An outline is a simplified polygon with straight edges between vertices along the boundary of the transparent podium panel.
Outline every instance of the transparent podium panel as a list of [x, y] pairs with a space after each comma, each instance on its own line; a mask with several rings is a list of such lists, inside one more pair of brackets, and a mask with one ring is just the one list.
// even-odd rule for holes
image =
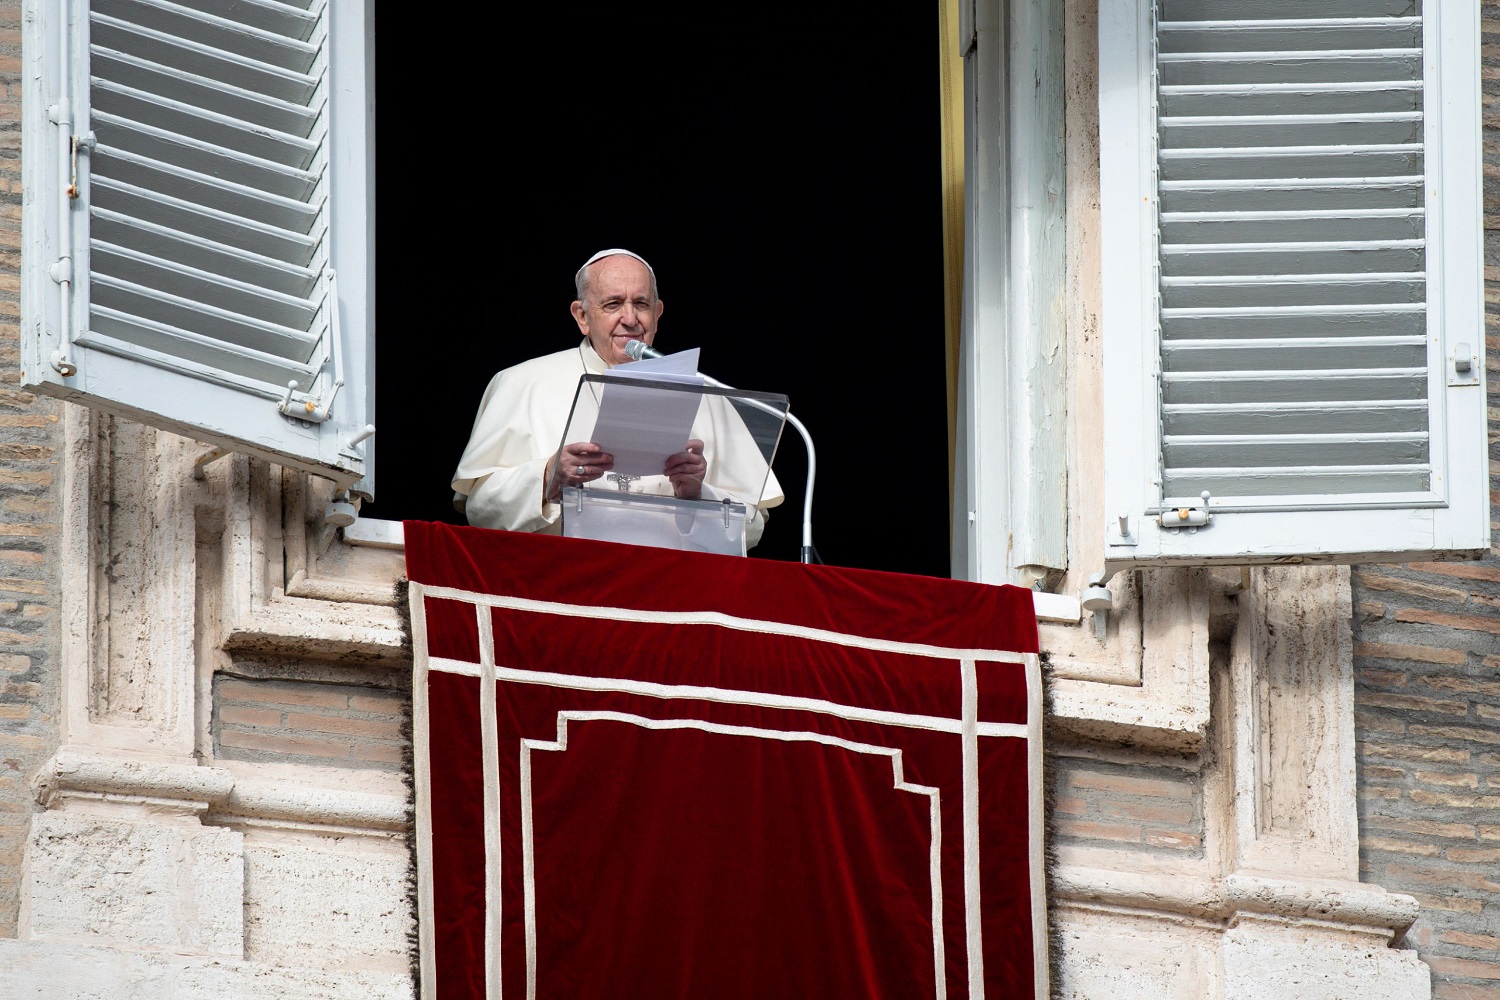
[[[564, 436], [556, 453], [548, 495], [561, 501], [563, 535], [701, 551], [745, 553], [744, 524], [763, 497], [789, 407], [786, 396], [709, 386], [687, 376], [642, 378], [590, 373], [581, 378]], [[702, 478], [679, 476], [677, 484], [666, 474], [669, 467], [680, 469], [684, 456], [702, 471]], [[569, 446], [589, 445], [586, 458]]]
[[741, 556], [746, 554], [745, 525], [749, 510], [745, 504], [728, 501], [683, 500], [677, 498], [565, 487], [563, 493], [563, 532], [565, 536], [643, 545], [672, 549]]

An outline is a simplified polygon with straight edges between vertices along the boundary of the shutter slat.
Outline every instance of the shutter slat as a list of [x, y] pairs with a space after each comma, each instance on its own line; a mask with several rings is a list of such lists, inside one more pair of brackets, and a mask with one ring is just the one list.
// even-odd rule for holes
[[1164, 86], [1159, 89], [1160, 113], [1170, 118], [1188, 115], [1373, 113], [1421, 110], [1421, 81], [1403, 81], [1273, 84], [1268, 83], [1179, 86]]
[[1164, 244], [1160, 250], [1163, 277], [1196, 276], [1272, 276], [1342, 274], [1362, 275], [1395, 272], [1421, 272], [1424, 264], [1424, 243], [1419, 239], [1269, 244]]
[[323, 101], [311, 106], [292, 102], [158, 64], [95, 45], [91, 51], [95, 76], [115, 80], [134, 89], [152, 93], [175, 92], [190, 104], [229, 117], [296, 136], [308, 137], [322, 114]]
[[100, 146], [92, 154], [94, 161], [105, 175], [126, 184], [170, 196], [180, 197], [182, 201], [201, 206], [212, 206], [228, 213], [257, 221], [267, 225], [296, 232], [308, 233], [319, 217], [321, 205], [276, 195], [110, 147]]
[[131, 249], [96, 240], [91, 242], [95, 268], [111, 277], [168, 293], [183, 299], [210, 302], [219, 308], [285, 327], [305, 330], [311, 327], [319, 305], [305, 298], [277, 293], [255, 285], [151, 256]]
[[1426, 431], [1416, 432], [1391, 432], [1182, 435], [1164, 435], [1170, 467], [1181, 468], [1234, 466], [1248, 468], [1299, 466], [1336, 467], [1350, 465], [1395, 464], [1426, 461], [1428, 440]]
[[1162, 212], [1215, 212], [1242, 209], [1250, 198], [1260, 211], [1294, 211], [1310, 209], [1327, 212], [1389, 208], [1421, 208], [1421, 175], [1368, 179], [1343, 178], [1321, 181], [1297, 180], [1249, 180], [1233, 178], [1164, 181], [1160, 186]]
[[95, 78], [92, 82], [94, 107], [100, 112], [148, 126], [173, 136], [189, 135], [204, 143], [257, 159], [297, 169], [308, 169], [321, 147], [319, 139], [277, 132], [169, 98], [165, 98]]
[[235, 347], [179, 329], [104, 307], [96, 307], [91, 330], [81, 342], [120, 356], [133, 357], [140, 351], [149, 351], [161, 366], [192, 365], [239, 376], [237, 387], [256, 390], [267, 399], [275, 399], [290, 379], [306, 385], [316, 373], [316, 367], [298, 364], [271, 354]]
[[100, 208], [142, 218], [160, 225], [225, 245], [301, 266], [310, 265], [319, 246], [320, 234], [304, 234], [269, 226], [242, 217], [96, 177], [93, 188], [96, 203]]
[[300, 362], [306, 362], [311, 358], [321, 331], [306, 331], [267, 322], [227, 310], [210, 303], [171, 294], [161, 289], [135, 284], [103, 273], [95, 273], [91, 304], [183, 329], [191, 330], [216, 341], [260, 351]]
[[90, 18], [92, 43], [133, 55], [145, 60], [236, 87], [294, 103], [310, 104], [314, 100], [321, 77], [319, 73], [299, 72], [266, 64], [115, 18], [95, 13]]
[[[94, 10], [100, 14], [117, 18], [177, 39], [190, 42], [252, 62], [300, 73], [309, 73], [321, 47], [318, 42], [257, 28], [236, 18], [222, 17], [162, 0], [92, 0]], [[236, 14], [235, 5], [229, 5], [225, 12]]]
[[1284, 20], [1244, 20], [1233, 22], [1169, 21], [1158, 24], [1158, 41], [1161, 52], [1170, 53], [1220, 51], [1232, 45], [1236, 51], [1266, 51], [1377, 49], [1408, 49], [1420, 47], [1421, 21], [1418, 17], [1371, 18], [1307, 18], [1290, 25]]
[[227, 276], [236, 276], [268, 290], [304, 297], [311, 295], [317, 283], [319, 271], [247, 252], [137, 218], [97, 208], [93, 214], [93, 234], [96, 239], [134, 248], [153, 257]]
[[1162, 377], [1163, 403], [1259, 403], [1425, 399], [1428, 373], [1425, 368], [1366, 370], [1357, 372], [1299, 371], [1255, 371], [1206, 373], [1164, 373]]
[[1244, 371], [1294, 367], [1301, 370], [1326, 370], [1419, 367], [1426, 361], [1426, 337], [1411, 336], [1279, 339], [1193, 340], [1163, 341], [1163, 360], [1174, 373]]
[[237, 154], [189, 136], [170, 133], [139, 123], [104, 114], [96, 114], [93, 119], [94, 130], [101, 146], [125, 150], [145, 159], [159, 161], [201, 174], [207, 174], [283, 197], [306, 199], [314, 192], [321, 175], [320, 171], [301, 169]]
[[[321, 366], [327, 358], [326, 203], [326, 19], [322, 5], [289, 5], [272, 0], [227, 4], [196, 0], [93, 0], [91, 13], [90, 126], [96, 136], [87, 179], [91, 215], [89, 329], [119, 345], [135, 343], [148, 363], [180, 363], [222, 368], [239, 380], [276, 377], [266, 392], [284, 393], [286, 367]], [[313, 379], [305, 371], [299, 381], [311, 392]]]
[[1161, 319], [1161, 331], [1164, 347], [1175, 341], [1198, 338], [1263, 340], [1314, 337], [1353, 337], [1376, 336], [1422, 337], [1425, 329], [1425, 303], [1399, 303], [1374, 306], [1306, 306], [1222, 308], [1211, 309], [1163, 308]]
[[1218, 509], [1242, 507], [1270, 509], [1285, 508], [1288, 497], [1306, 498], [1296, 507], [1303, 510], [1327, 495], [1337, 496], [1339, 500], [1323, 502], [1339, 505], [1354, 505], [1391, 502], [1393, 494], [1410, 494], [1418, 497], [1430, 491], [1431, 469], [1425, 464], [1332, 468], [1316, 467], [1302, 468], [1258, 469], [1241, 467], [1173, 470], [1164, 477], [1164, 505], [1169, 506], [1174, 502], [1196, 502], [1204, 491], [1210, 493]]
[[1422, 76], [1422, 50], [1417, 49], [1342, 50], [1314, 53], [1300, 51], [1163, 53], [1158, 57], [1158, 71], [1163, 85], [1290, 83], [1356, 83], [1421, 80]]
[[1180, 149], [1162, 150], [1160, 156], [1161, 177], [1165, 180], [1263, 179], [1267, 180], [1329, 178], [1367, 178], [1421, 173], [1424, 151], [1421, 142], [1338, 147], [1328, 146], [1249, 147], [1230, 149]]
[[1167, 404], [1162, 407], [1164, 429], [1169, 436], [1191, 432], [1201, 434], [1263, 434], [1328, 432], [1332, 433], [1418, 431], [1426, 425], [1426, 400], [1390, 401], [1359, 401], [1296, 403], [1248, 403]]
[[[317, 26], [322, 4], [310, 10], [310, 4], [293, 5], [272, 0], [234, 0], [234, 18], [242, 24], [275, 34], [306, 41]], [[177, 5], [209, 14], [220, 14], [224, 6], [223, 0], [176, 0]]]
[[1161, 0], [1160, 8], [1162, 21], [1204, 21], [1237, 19], [1254, 20], [1365, 17], [1402, 17], [1419, 13], [1417, 0], [1321, 0], [1317, 4], [1292, 2], [1288, 0]]
[[1423, 302], [1426, 289], [1426, 276], [1420, 272], [1405, 273], [1335, 274], [1312, 274], [1296, 276], [1266, 275], [1164, 277], [1161, 281], [1162, 305], [1175, 308], [1337, 305], [1373, 305]]
[[1341, 211], [1316, 211], [1162, 212], [1160, 217], [1162, 240], [1170, 244], [1221, 244], [1235, 236], [1240, 243], [1286, 241], [1335, 242], [1421, 239], [1425, 230], [1422, 208], [1373, 208]]
[[1190, 117], [1163, 117], [1160, 121], [1160, 145], [1162, 149], [1226, 149], [1331, 146], [1387, 146], [1420, 143], [1422, 136], [1422, 119], [1419, 111], [1311, 114], [1198, 115]]

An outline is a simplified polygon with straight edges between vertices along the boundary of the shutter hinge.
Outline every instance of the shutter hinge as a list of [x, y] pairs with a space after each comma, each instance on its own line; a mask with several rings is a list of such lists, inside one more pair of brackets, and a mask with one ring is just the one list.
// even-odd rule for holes
[[1205, 491], [1201, 494], [1202, 504], [1178, 505], [1162, 511], [1158, 518], [1161, 528], [1185, 529], [1190, 533], [1196, 532], [1199, 528], [1208, 526], [1212, 523], [1213, 517], [1209, 510], [1210, 502], [1210, 491]]

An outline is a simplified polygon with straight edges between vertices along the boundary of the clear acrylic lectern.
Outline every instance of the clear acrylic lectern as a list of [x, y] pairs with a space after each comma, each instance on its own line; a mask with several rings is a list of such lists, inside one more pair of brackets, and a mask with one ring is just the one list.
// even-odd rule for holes
[[[603, 476], [578, 486], [555, 480], [548, 494], [560, 497], [563, 535], [684, 550], [743, 555], [746, 551], [745, 527], [763, 493], [786, 418], [788, 400], [784, 395], [711, 387], [683, 377], [640, 378], [589, 373], [581, 377], [569, 420], [552, 468], [563, 474], [562, 450], [572, 443], [591, 442], [613, 457], [613, 467]], [[670, 456], [685, 451], [690, 440], [702, 441], [707, 469], [698, 498], [678, 497], [663, 471]]]

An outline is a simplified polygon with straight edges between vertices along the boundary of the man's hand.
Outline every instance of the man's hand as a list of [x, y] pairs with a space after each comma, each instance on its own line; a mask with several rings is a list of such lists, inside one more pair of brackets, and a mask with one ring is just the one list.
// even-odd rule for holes
[[670, 479], [676, 497], [684, 499], [700, 499], [702, 482], [706, 472], [706, 461], [703, 455], [704, 441], [691, 438], [686, 445], [685, 450], [669, 457], [663, 473]]
[[560, 498], [563, 486], [577, 486], [598, 479], [613, 468], [613, 456], [603, 452], [598, 445], [588, 442], [566, 444], [559, 455], [549, 461], [547, 476], [548, 489], [547, 500], [556, 502]]

